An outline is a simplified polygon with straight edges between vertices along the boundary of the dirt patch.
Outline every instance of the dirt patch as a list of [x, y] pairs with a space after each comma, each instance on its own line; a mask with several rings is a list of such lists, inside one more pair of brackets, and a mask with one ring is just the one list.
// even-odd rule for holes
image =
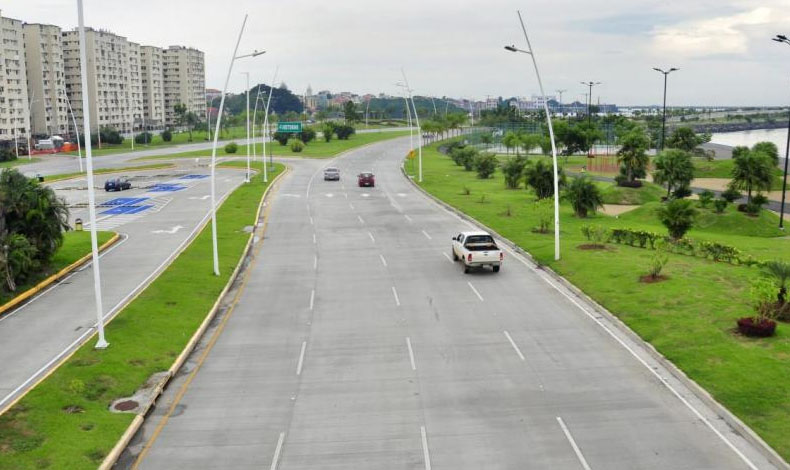
[[650, 275], [644, 275], [639, 278], [639, 282], [648, 284], [661, 282], [669, 279], [667, 278], [669, 277], [662, 275], [654, 276]]
[[577, 246], [578, 249], [583, 250], [604, 250], [607, 248], [606, 245], [600, 244], [584, 244]]
[[617, 216], [622, 214], [633, 210], [640, 207], [640, 205], [622, 205], [608, 204], [604, 204], [601, 212], [607, 215], [612, 216]]
[[85, 409], [78, 405], [70, 405], [68, 406], [62, 408], [62, 409], [65, 413], [70, 414], [74, 414], [83, 413]]

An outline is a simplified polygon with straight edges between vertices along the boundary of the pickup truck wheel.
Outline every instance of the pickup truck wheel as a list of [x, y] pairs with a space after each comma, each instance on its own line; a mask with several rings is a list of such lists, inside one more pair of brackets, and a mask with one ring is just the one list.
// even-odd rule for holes
[[452, 253], [452, 257], [453, 261], [458, 261], [459, 259], [459, 258], [453, 249], [452, 251], [451, 249]]
[[497, 273], [498, 272], [500, 271], [500, 266], [493, 266], [493, 272]]
[[464, 273], [467, 274], [469, 273], [471, 268], [470, 267], [465, 265], [464, 268]]

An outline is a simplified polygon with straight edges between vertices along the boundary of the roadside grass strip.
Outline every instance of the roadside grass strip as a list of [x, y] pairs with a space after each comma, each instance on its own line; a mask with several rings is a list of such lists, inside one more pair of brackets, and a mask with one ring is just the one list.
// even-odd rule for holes
[[[115, 399], [132, 395], [152, 374], [168, 370], [207, 315], [225, 286], [245, 249], [250, 235], [244, 228], [255, 223], [253, 218], [267, 185], [255, 177], [252, 182], [241, 186], [231, 194], [217, 212], [221, 275], [215, 276], [212, 271], [211, 227], [207, 225], [194, 240], [153, 283], [117, 315], [105, 328], [110, 347], [105, 350], [94, 350], [95, 338], [91, 338], [55, 371], [0, 417], [0, 470], [40, 469], [95, 469], [127, 429], [136, 415], [111, 413], [108, 406]], [[285, 168], [277, 163], [271, 173], [271, 180]]]
[[[645, 194], [629, 197], [633, 202], [646, 201], [640, 207], [617, 218], [599, 214], [583, 219], [575, 217], [569, 203], [564, 200], [560, 208], [561, 260], [554, 261], [554, 233], [536, 233], [541, 217], [531, 189], [506, 190], [500, 169], [489, 179], [479, 179], [474, 171], [465, 171], [431, 145], [423, 150], [423, 189], [486, 225], [532, 254], [539, 263], [549, 266], [614, 314], [756, 432], [786, 460], [790, 458], [790, 325], [780, 321], [775, 337], [760, 339], [746, 338], [734, 332], [736, 319], [754, 314], [749, 298], [751, 282], [762, 275], [759, 268], [712, 261], [704, 258], [672, 254], [663, 272], [669, 279], [653, 284], [638, 282], [649, 271], [654, 251], [621, 244], [608, 244], [602, 250], [585, 250], [577, 247], [590, 242], [581, 233], [581, 226], [592, 224], [607, 228], [628, 228], [666, 234], [655, 212], [660, 203], [653, 202], [655, 189], [647, 185]], [[790, 261], [790, 241], [778, 227], [778, 217], [765, 210], [757, 217], [748, 217], [730, 205], [722, 215], [702, 207], [688, 238], [702, 241], [714, 241], [733, 246], [759, 260], [781, 259]], [[405, 169], [410, 170], [409, 161], [404, 162]], [[609, 188], [609, 194], [620, 190]]]
[[[64, 234], [63, 244], [55, 253], [48, 268], [39, 273], [34, 277], [22, 284], [17, 286], [17, 290], [14, 294], [0, 293], [0, 315], [7, 310], [6, 304], [12, 302], [17, 297], [24, 294], [30, 289], [38, 286], [40, 291], [44, 286], [39, 286], [39, 283], [79, 261], [91, 253], [90, 233], [86, 231], [69, 231]], [[104, 231], [97, 232], [99, 246], [103, 246], [106, 243], [114, 236], [114, 232]]]

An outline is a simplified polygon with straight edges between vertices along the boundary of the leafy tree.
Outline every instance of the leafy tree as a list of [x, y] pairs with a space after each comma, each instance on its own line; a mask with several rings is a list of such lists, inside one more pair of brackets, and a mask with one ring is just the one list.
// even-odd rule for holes
[[656, 169], [653, 174], [653, 178], [656, 183], [667, 187], [667, 198], [671, 195], [672, 191], [681, 188], [687, 188], [693, 178], [694, 168], [691, 159], [691, 155], [686, 151], [675, 149], [670, 149], [662, 152], [657, 156], [654, 162]]
[[238, 150], [238, 144], [234, 142], [227, 143], [224, 148], [226, 154], [235, 154]]
[[335, 127], [335, 132], [339, 140], [348, 140], [351, 135], [355, 134], [356, 131], [354, 127], [349, 125], [339, 125]]
[[490, 153], [483, 153], [478, 155], [474, 158], [473, 163], [474, 167], [480, 179], [487, 179], [495, 173], [498, 163], [496, 156]]
[[777, 146], [773, 142], [767, 141], [762, 141], [754, 144], [751, 150], [754, 152], [763, 153], [769, 156], [774, 166], [778, 165], [779, 161], [779, 152]]
[[732, 158], [734, 159], [744, 155], [751, 151], [750, 150], [747, 146], [735, 146], [732, 150]]
[[299, 136], [301, 141], [306, 144], [315, 139], [317, 134], [315, 130], [309, 126], [305, 126]]
[[450, 155], [451, 159], [459, 166], [463, 166], [465, 170], [470, 171], [473, 166], [474, 158], [477, 156], [478, 152], [475, 148], [471, 147], [459, 147], [451, 150]]
[[135, 135], [135, 143], [140, 144], [147, 144], [151, 142], [152, 138], [152, 134], [149, 132], [142, 132], [142, 133]]
[[774, 166], [769, 155], [761, 152], [757, 152], [752, 150], [741, 155], [734, 159], [734, 164], [732, 172], [732, 180], [730, 184], [733, 189], [747, 190], [747, 204], [751, 204], [752, 200], [752, 191], [756, 189], [770, 191], [773, 180]]
[[290, 134], [278, 131], [273, 134], [273, 138], [282, 146], [283, 146], [287, 145], [288, 141], [290, 138]]
[[357, 111], [355, 102], [350, 101], [346, 101], [343, 105], [343, 110], [345, 118], [347, 121], [352, 123], [359, 122], [360, 118], [359, 114]]
[[17, 159], [15, 152], [9, 149], [0, 148], [0, 162], [12, 161]]
[[670, 237], [674, 240], [679, 240], [692, 228], [697, 212], [690, 200], [682, 199], [674, 199], [658, 208], [658, 216], [663, 225], [668, 229]]
[[168, 142], [172, 141], [172, 131], [169, 129], [165, 129], [161, 134], [161, 136], [164, 142]]
[[508, 131], [502, 138], [502, 143], [506, 148], [508, 153], [514, 148], [518, 149], [520, 147], [521, 143], [520, 139], [518, 134], [512, 131]]
[[[526, 184], [534, 190], [538, 199], [542, 199], [554, 196], [554, 181], [553, 168], [552, 164], [540, 159], [531, 165], [527, 165], [524, 171]], [[565, 175], [561, 168], [558, 168], [559, 186], [564, 188], [565, 182]]]
[[624, 174], [626, 182], [632, 185], [638, 177], [644, 177], [646, 173], [646, 169], [649, 162], [649, 158], [646, 152], [650, 144], [649, 138], [644, 131], [640, 127], [636, 127], [621, 138], [621, 149], [617, 152], [618, 160], [621, 165], [621, 173]]
[[709, 142], [711, 138], [711, 134], [696, 134], [691, 127], [683, 126], [675, 129], [667, 139], [665, 147], [682, 150], [691, 153], [699, 154], [702, 150], [698, 147], [704, 143]]
[[603, 198], [597, 186], [585, 175], [574, 178], [565, 190], [565, 194], [572, 206], [577, 217], [584, 218], [591, 212], [595, 213], [598, 208], [603, 206]]
[[[544, 140], [543, 136], [536, 134], [521, 134], [519, 137], [520, 146], [524, 151], [527, 155], [536, 149], [541, 147]], [[550, 154], [550, 147], [549, 152]]]
[[173, 108], [173, 110], [176, 116], [176, 122], [181, 126], [185, 125], [186, 116], [187, 110], [187, 105], [180, 103], [176, 103]]
[[506, 188], [511, 189], [518, 189], [521, 180], [528, 160], [522, 156], [516, 156], [507, 160], [501, 165], [502, 171], [504, 175]]

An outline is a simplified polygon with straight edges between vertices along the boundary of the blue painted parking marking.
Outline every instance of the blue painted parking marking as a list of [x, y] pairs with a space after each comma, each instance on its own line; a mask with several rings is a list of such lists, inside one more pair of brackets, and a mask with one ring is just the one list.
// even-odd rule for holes
[[145, 201], [150, 198], [145, 197], [139, 198], [128, 198], [120, 197], [105, 202], [99, 205], [103, 207], [114, 206], [125, 206], [137, 204], [141, 202]]
[[149, 190], [151, 192], [173, 192], [182, 190], [187, 189], [185, 186], [177, 184], [166, 184], [160, 183], [152, 186]]
[[144, 205], [140, 206], [134, 205], [126, 205], [122, 206], [117, 206], [110, 209], [101, 213], [101, 215], [109, 215], [132, 214], [136, 214], [144, 211], [154, 206], [152, 205]]
[[197, 179], [202, 179], [210, 177], [208, 176], [210, 175], [190, 174], [189, 175], [185, 175], [178, 179], [190, 180]]

